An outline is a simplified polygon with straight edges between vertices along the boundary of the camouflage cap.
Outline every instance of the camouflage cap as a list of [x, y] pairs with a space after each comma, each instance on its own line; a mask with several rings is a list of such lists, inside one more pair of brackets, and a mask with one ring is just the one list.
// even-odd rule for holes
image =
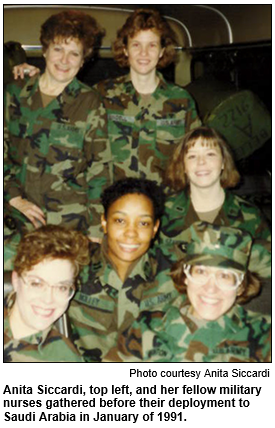
[[232, 268], [246, 273], [252, 244], [252, 236], [247, 232], [237, 228], [216, 225], [205, 222], [197, 222], [190, 226], [190, 240], [186, 249], [186, 258], [183, 260], [189, 264], [200, 264], [212, 266], [220, 266], [226, 268]]

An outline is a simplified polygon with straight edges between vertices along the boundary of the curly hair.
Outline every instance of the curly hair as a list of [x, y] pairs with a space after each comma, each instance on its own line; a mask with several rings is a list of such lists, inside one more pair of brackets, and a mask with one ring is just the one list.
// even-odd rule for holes
[[75, 276], [77, 275], [80, 267], [89, 263], [89, 240], [81, 232], [73, 230], [69, 230], [59, 226], [53, 225], [47, 225], [42, 227], [24, 235], [19, 243], [16, 256], [14, 262], [14, 270], [20, 275], [24, 272], [31, 270], [32, 267], [46, 259], [61, 259], [68, 260], [75, 266]]
[[123, 196], [130, 194], [141, 194], [146, 196], [152, 202], [154, 210], [154, 221], [158, 220], [162, 216], [164, 209], [164, 204], [165, 198], [163, 190], [160, 186], [153, 181], [145, 179], [127, 178], [118, 181], [104, 190], [101, 196], [101, 201], [104, 208], [104, 212], [105, 218], [107, 218], [108, 210], [111, 205], [117, 200]]
[[48, 49], [49, 45], [57, 39], [68, 40], [66, 39], [73, 38], [77, 39], [83, 44], [84, 59], [87, 59], [92, 53], [94, 48], [101, 44], [100, 42], [105, 32], [100, 26], [94, 18], [87, 14], [80, 11], [69, 10], [53, 15], [47, 19], [41, 27], [41, 34], [40, 39], [44, 53]]
[[[256, 274], [249, 271], [247, 271], [242, 282], [239, 287], [239, 292], [236, 298], [236, 303], [243, 304], [248, 302], [259, 294], [261, 289], [261, 284], [259, 279], [258, 279]], [[183, 270], [184, 258], [172, 266], [170, 274], [174, 283], [175, 287], [180, 294], [187, 294], [187, 285], [185, 284], [186, 276]]]
[[129, 38], [133, 38], [140, 31], [152, 30], [160, 36], [161, 42], [161, 47], [165, 48], [163, 56], [159, 60], [157, 67], [162, 68], [167, 66], [176, 60], [176, 52], [175, 48], [177, 45], [176, 35], [167, 22], [160, 14], [158, 11], [149, 9], [137, 9], [126, 21], [122, 28], [118, 30], [116, 39], [113, 45], [113, 50], [114, 58], [120, 67], [129, 67], [129, 62], [128, 58], [125, 54]]
[[221, 173], [220, 182], [223, 188], [235, 187], [238, 183], [240, 179], [240, 176], [236, 168], [234, 160], [229, 146], [221, 134], [214, 129], [206, 126], [201, 126], [187, 133], [179, 144], [175, 149], [165, 173], [164, 181], [166, 185], [177, 191], [183, 190], [188, 184], [188, 180], [185, 171], [185, 157], [189, 149], [195, 145], [198, 140], [202, 140], [203, 143], [212, 147], [218, 146], [221, 151], [224, 165], [224, 169]]

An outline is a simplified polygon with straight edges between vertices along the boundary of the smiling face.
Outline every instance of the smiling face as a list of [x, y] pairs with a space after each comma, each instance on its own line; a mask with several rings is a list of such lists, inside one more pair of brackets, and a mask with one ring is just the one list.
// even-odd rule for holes
[[[212, 320], [216, 320], [228, 311], [234, 304], [240, 288], [229, 290], [221, 290], [216, 284], [214, 276], [210, 276], [208, 282], [203, 285], [196, 283], [189, 278], [186, 278], [185, 283], [187, 286], [187, 294], [193, 309], [193, 314], [197, 319]], [[208, 269], [212, 274], [219, 269], [213, 267]]]
[[220, 177], [222, 170], [224, 166], [223, 161], [222, 154], [219, 146], [207, 143], [206, 143], [200, 138], [194, 145], [190, 147], [185, 155], [184, 160], [185, 171], [191, 186], [195, 186], [199, 188], [210, 188], [217, 185], [220, 185]]
[[131, 264], [145, 254], [149, 248], [151, 241], [154, 237], [158, 229], [159, 221], [154, 222], [154, 209], [151, 200], [146, 196], [142, 194], [128, 194], [121, 197], [117, 200], [108, 208], [107, 219], [102, 218], [102, 226], [105, 234], [107, 234], [108, 255], [117, 268], [118, 272], [125, 272]]
[[84, 61], [83, 48], [82, 44], [76, 39], [71, 38], [66, 41], [58, 40], [50, 44], [44, 55], [46, 62], [46, 68], [45, 73], [49, 76], [52, 81], [56, 83], [69, 84], [73, 79], [76, 75], [83, 64]]
[[[20, 276], [14, 271], [12, 275], [12, 281], [14, 289], [16, 292], [16, 298], [11, 313], [11, 324], [17, 332], [17, 336], [24, 337], [46, 329], [52, 324], [66, 311], [69, 301], [65, 300], [56, 299], [51, 286], [62, 285], [70, 285], [74, 283], [74, 277], [75, 269], [73, 265], [69, 260], [57, 259], [47, 259], [37, 264], [30, 270]], [[49, 285], [40, 293], [36, 292], [38, 287], [33, 286], [39, 282], [43, 282]]]
[[161, 40], [159, 35], [155, 32], [151, 30], [145, 30], [137, 33], [133, 38], [129, 38], [127, 46], [127, 49], [125, 49], [125, 55], [128, 57], [131, 70], [131, 73], [134, 73], [138, 75], [150, 75], [151, 73], [155, 73], [156, 69], [159, 59], [163, 56], [164, 48], [161, 47]]

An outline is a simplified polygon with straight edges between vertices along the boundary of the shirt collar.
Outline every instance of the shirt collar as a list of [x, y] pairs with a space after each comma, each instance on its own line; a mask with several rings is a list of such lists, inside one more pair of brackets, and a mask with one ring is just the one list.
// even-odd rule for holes
[[13, 336], [9, 320], [9, 313], [15, 301], [16, 295], [15, 293], [10, 293], [12, 294], [8, 295], [4, 302], [4, 332], [7, 337], [11, 340], [24, 343], [37, 345], [40, 346], [44, 343], [48, 335], [53, 327], [53, 325], [50, 326], [46, 329], [42, 331], [36, 333], [29, 336], [23, 337], [19, 339], [15, 339]]
[[162, 74], [158, 71], [157, 70], [157, 75], [159, 79], [159, 84], [157, 89], [160, 89], [158, 88], [165, 90], [168, 88], [168, 85], [165, 79]]
[[[124, 83], [126, 92], [128, 93], [132, 93], [132, 94], [136, 93], [136, 91], [134, 87], [132, 82], [130, 73], [123, 77], [123, 79]], [[156, 89], [156, 91], [160, 89], [166, 90], [168, 86], [166, 81], [163, 76], [159, 71], [157, 71], [157, 75], [159, 79], [159, 83]]]
[[[213, 321], [196, 320], [194, 316], [190, 315], [190, 309], [191, 307], [189, 301], [181, 302], [182, 298], [181, 296], [175, 301], [175, 305], [179, 305], [179, 310], [182, 318], [192, 334], [194, 334], [199, 328], [204, 327], [208, 329], [212, 329], [214, 332], [217, 328], [220, 332], [220, 328], [227, 328], [224, 331], [225, 335], [230, 333], [235, 333], [244, 326], [244, 322], [242, 318], [243, 311], [244, 311], [242, 307], [238, 305], [234, 305], [229, 311], [217, 320]], [[226, 337], [229, 338], [228, 334]]]
[[[63, 102], [70, 104], [74, 102], [76, 97], [78, 96], [81, 91], [81, 83], [76, 79], [78, 78], [74, 78], [64, 89], [61, 94], [56, 97], [57, 99], [62, 98]], [[39, 78], [41, 77], [34, 76], [29, 79], [24, 86], [21, 91], [20, 96], [22, 98], [29, 98], [29, 97], [34, 95], [39, 89]], [[89, 90], [91, 90], [90, 87]]]

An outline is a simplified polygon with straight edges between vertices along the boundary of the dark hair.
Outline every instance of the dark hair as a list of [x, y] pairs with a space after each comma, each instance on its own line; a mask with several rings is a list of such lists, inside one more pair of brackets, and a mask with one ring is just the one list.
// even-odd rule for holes
[[84, 58], [86, 59], [91, 55], [95, 46], [100, 44], [100, 40], [104, 34], [104, 30], [99, 25], [95, 19], [89, 15], [80, 11], [69, 10], [50, 16], [41, 27], [41, 34], [40, 39], [44, 53], [48, 49], [49, 45], [57, 39], [61, 39], [66, 40], [72, 37], [79, 40], [83, 44]]
[[[248, 270], [245, 274], [244, 278], [242, 282], [239, 287], [240, 292], [236, 298], [236, 303], [242, 304], [246, 303], [258, 295], [261, 289], [261, 284], [256, 274], [251, 272]], [[175, 287], [180, 294], [187, 294], [187, 287], [185, 283], [186, 276], [183, 270], [184, 258], [172, 266], [170, 274], [173, 280]]]
[[199, 139], [203, 140], [203, 144], [217, 146], [220, 148], [222, 154], [224, 165], [224, 170], [221, 172], [220, 181], [222, 188], [234, 187], [239, 183], [240, 176], [236, 168], [230, 148], [223, 137], [219, 132], [212, 128], [204, 126], [201, 126], [187, 133], [183, 138], [181, 143], [176, 148], [169, 162], [169, 165], [165, 173], [165, 184], [177, 191], [183, 190], [188, 184], [188, 180], [185, 171], [185, 162], [184, 164], [185, 157], [188, 151]]
[[14, 270], [20, 275], [24, 272], [32, 269], [32, 267], [46, 259], [61, 259], [68, 260], [75, 266], [75, 275], [77, 275], [80, 266], [85, 265], [89, 263], [89, 242], [88, 238], [78, 231], [72, 230], [68, 230], [60, 226], [52, 225], [46, 225], [32, 232], [23, 235], [17, 249], [17, 254], [14, 261]]
[[148, 199], [152, 201], [153, 206], [154, 210], [154, 221], [158, 220], [162, 216], [164, 209], [164, 203], [165, 197], [162, 188], [155, 182], [150, 180], [144, 179], [131, 178], [127, 178], [118, 181], [104, 190], [101, 196], [101, 201], [104, 208], [104, 212], [105, 218], [107, 218], [108, 210], [111, 205], [117, 200], [123, 196], [130, 194], [140, 194], [145, 195]]
[[138, 9], [132, 13], [123, 26], [117, 33], [117, 38], [113, 45], [114, 58], [120, 67], [125, 67], [129, 66], [128, 58], [125, 54], [125, 50], [127, 47], [129, 37], [131, 38], [135, 36], [138, 32], [146, 30], [151, 30], [155, 32], [160, 36], [162, 48], [165, 48], [163, 56], [159, 59], [158, 66], [160, 68], [168, 66], [171, 62], [175, 61], [176, 55], [175, 47], [177, 44], [176, 35], [167, 22], [160, 14], [159, 11], [147, 9]]

